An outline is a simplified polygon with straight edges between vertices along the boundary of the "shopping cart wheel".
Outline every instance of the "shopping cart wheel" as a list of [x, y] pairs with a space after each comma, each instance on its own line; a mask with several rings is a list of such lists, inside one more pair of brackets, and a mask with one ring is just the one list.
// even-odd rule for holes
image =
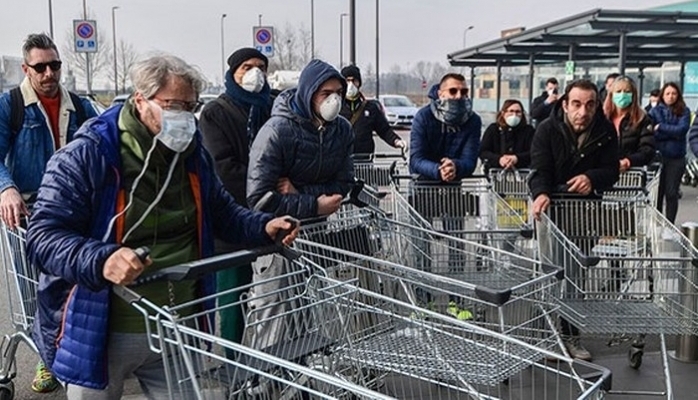
[[634, 369], [639, 369], [642, 363], [643, 356], [644, 350], [640, 348], [631, 346], [629, 350], [629, 355], [628, 353], [629, 361], [629, 366]]
[[0, 400], [10, 400], [14, 399], [15, 390], [13, 381], [8, 381], [8, 382], [0, 384]]

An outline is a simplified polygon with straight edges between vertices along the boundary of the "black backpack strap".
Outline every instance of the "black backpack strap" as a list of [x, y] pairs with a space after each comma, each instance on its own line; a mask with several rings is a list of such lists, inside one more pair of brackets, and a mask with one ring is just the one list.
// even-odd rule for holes
[[11, 107], [10, 118], [10, 128], [11, 132], [10, 143], [12, 144], [22, 127], [24, 118], [24, 101], [23, 96], [19, 87], [19, 86], [10, 90], [10, 103]]
[[80, 98], [78, 95], [72, 92], [69, 92], [70, 97], [76, 112], [77, 123], [78, 127], [82, 126], [82, 125], [87, 119], [86, 111]]

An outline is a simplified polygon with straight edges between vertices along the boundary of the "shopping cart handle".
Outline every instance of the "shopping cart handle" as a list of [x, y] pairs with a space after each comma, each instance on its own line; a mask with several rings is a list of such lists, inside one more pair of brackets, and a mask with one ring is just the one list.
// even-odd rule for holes
[[564, 269], [550, 264], [545, 263], [541, 263], [541, 268], [542, 270], [545, 274], [549, 274], [553, 272], [556, 272], [555, 277], [556, 279], [560, 280], [564, 279]]
[[[593, 382], [601, 380], [601, 387], [606, 393], [612, 389], [612, 372], [608, 369], [600, 365], [577, 359], [573, 359], [572, 363], [574, 370], [580, 374], [580, 378], [588, 382]], [[582, 372], [586, 370], [590, 372]]]
[[477, 286], [475, 289], [475, 293], [478, 298], [489, 303], [499, 306], [503, 305], [508, 302], [511, 297], [512, 291], [511, 289], [498, 290], [482, 286]]
[[161, 269], [150, 274], [142, 276], [135, 280], [129, 287], [136, 287], [148, 283], [165, 280], [178, 282], [177, 281], [197, 279], [205, 275], [211, 274], [221, 270], [234, 268], [247, 265], [256, 260], [258, 257], [271, 254], [280, 254], [290, 259], [295, 259], [299, 257], [298, 253], [288, 247], [276, 244], [247, 250], [241, 250], [234, 252], [185, 263]]
[[596, 266], [600, 261], [600, 257], [596, 256], [586, 256], [586, 255], [580, 257], [580, 264], [585, 267], [589, 267]]
[[533, 228], [528, 226], [525, 226], [520, 229], [520, 234], [523, 238], [528, 239], [532, 239], [534, 235], [534, 230]]

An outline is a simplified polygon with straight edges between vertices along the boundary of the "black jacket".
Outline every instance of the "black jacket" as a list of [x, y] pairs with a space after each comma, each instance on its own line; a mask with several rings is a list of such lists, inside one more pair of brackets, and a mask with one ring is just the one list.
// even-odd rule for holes
[[549, 96], [547, 92], [545, 92], [539, 96], [535, 98], [531, 106], [531, 110], [530, 114], [531, 118], [536, 120], [537, 124], [539, 124], [549, 117], [554, 105], [558, 103], [557, 101], [550, 104], [546, 104], [545, 102]]
[[655, 156], [655, 144], [652, 120], [646, 115], [635, 129], [631, 128], [627, 116], [621, 120], [619, 138], [619, 159], [628, 158], [631, 163], [631, 167], [637, 167], [644, 166], [652, 162]]
[[[233, 102], [227, 95], [221, 94], [217, 100], [209, 102], [202, 111], [199, 122], [199, 127], [202, 133], [204, 145], [214, 160], [215, 169], [225, 188], [235, 199], [238, 204], [246, 206], [246, 187], [247, 171], [249, 160], [249, 145], [247, 135], [247, 123], [249, 111]], [[220, 102], [225, 102], [230, 105], [231, 109]]]
[[551, 116], [538, 127], [534, 136], [531, 148], [531, 168], [535, 170], [529, 181], [529, 187], [534, 199], [541, 194], [551, 195], [560, 191], [560, 187], [566, 184], [569, 179], [580, 174], [584, 174], [590, 178], [593, 191], [602, 191], [612, 187], [619, 178], [618, 145], [617, 135], [613, 126], [601, 112], [597, 111], [592, 122], [589, 136], [578, 150], [576, 137], [564, 120], [564, 114], [559, 100], [553, 109]]
[[[373, 154], [375, 150], [375, 144], [373, 138], [373, 131], [392, 147], [395, 147], [395, 141], [401, 139], [390, 126], [378, 102], [371, 100], [365, 100], [362, 95], [359, 102], [345, 101], [340, 114], [342, 116], [351, 122], [354, 112], [360, 112], [356, 120], [352, 125], [355, 137], [354, 146], [354, 154]], [[365, 104], [361, 110], [361, 101]]]
[[517, 155], [518, 161], [515, 168], [528, 168], [530, 164], [530, 152], [531, 144], [535, 130], [529, 124], [520, 124], [513, 128], [507, 127], [505, 130], [496, 123], [492, 123], [485, 131], [481, 141], [480, 152], [480, 157], [482, 161], [486, 172], [491, 168], [500, 168], [499, 162], [499, 158], [504, 155]]

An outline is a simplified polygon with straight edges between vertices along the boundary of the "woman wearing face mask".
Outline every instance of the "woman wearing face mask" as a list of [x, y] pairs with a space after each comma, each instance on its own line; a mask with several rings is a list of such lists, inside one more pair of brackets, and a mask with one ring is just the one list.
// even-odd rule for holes
[[530, 164], [530, 147], [535, 130], [527, 122], [523, 106], [520, 101], [508, 98], [504, 103], [497, 116], [497, 121], [493, 123], [486, 129], [481, 142], [480, 155], [486, 173], [492, 168], [510, 169], [517, 168], [527, 168]]
[[653, 129], [656, 145], [662, 157], [662, 171], [661, 169], [657, 209], [662, 210], [666, 198], [666, 208], [664, 214], [670, 222], [674, 222], [678, 209], [679, 192], [681, 179], [684, 173], [686, 149], [686, 138], [690, 123], [690, 110], [685, 104], [679, 87], [676, 83], [670, 82], [664, 85], [661, 90], [659, 104], [649, 112], [654, 125]]
[[[279, 230], [291, 227], [284, 219], [248, 210], [235, 203], [216, 177], [211, 158], [202, 146], [193, 113], [205, 81], [198, 71], [176, 56], [160, 55], [137, 62], [130, 71], [135, 92], [124, 106], [116, 106], [85, 123], [71, 143], [53, 156], [47, 165], [27, 235], [28, 255], [41, 272], [41, 284], [37, 293], [38, 311], [34, 325], [34, 339], [43, 360], [60, 381], [67, 383], [67, 399], [116, 399], [121, 397], [125, 379], [135, 376], [149, 398], [169, 398], [164, 370], [165, 359], [151, 351], [143, 317], [135, 308], [111, 292], [112, 285], [129, 285], [141, 274], [214, 255], [214, 236], [242, 246], [256, 246], [272, 243]], [[159, 307], [203, 297], [215, 293], [215, 278], [208, 276], [201, 279], [176, 282], [150, 282], [138, 287], [138, 292]], [[150, 247], [150, 257], [143, 262], [132, 249], [142, 246]], [[181, 398], [193, 398], [194, 394], [185, 385]], [[294, 232], [284, 242], [293, 240]], [[196, 310], [182, 310], [183, 315]]]
[[619, 168], [621, 173], [626, 171], [631, 167], [640, 167], [650, 164], [655, 156], [655, 145], [652, 122], [641, 107], [639, 102], [637, 89], [635, 83], [630, 78], [622, 76], [617, 78], [610, 87], [609, 94], [606, 98], [603, 107], [605, 115], [614, 125], [619, 141]]

